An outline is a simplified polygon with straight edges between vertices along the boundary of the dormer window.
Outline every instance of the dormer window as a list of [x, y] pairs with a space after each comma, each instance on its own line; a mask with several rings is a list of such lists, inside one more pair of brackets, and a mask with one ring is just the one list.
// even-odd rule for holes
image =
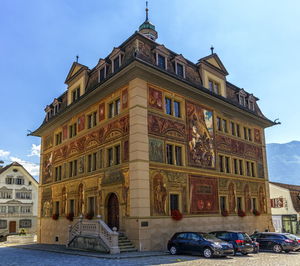
[[176, 62], [175, 67], [176, 73], [179, 77], [184, 78], [185, 78], [185, 69], [183, 64]]
[[54, 106], [54, 114], [57, 114], [59, 111], [60, 107], [60, 103], [58, 103], [58, 104]]
[[76, 101], [80, 96], [80, 87], [77, 88], [72, 91], [72, 102]]
[[253, 95], [249, 95], [248, 100], [248, 108], [253, 111], [255, 110], [255, 99]]
[[246, 96], [247, 96], [246, 92], [242, 89], [243, 90], [240, 90], [238, 95], [239, 99], [239, 104], [245, 107], [247, 106]]
[[212, 80], [209, 80], [208, 83], [209, 90], [217, 94], [220, 94], [220, 87], [219, 83], [216, 82]]
[[105, 80], [106, 76], [106, 65], [105, 65], [101, 68], [100, 69], [98, 75], [99, 75], [98, 82], [103, 82], [101, 81]]
[[113, 66], [112, 64], [113, 73], [117, 72], [119, 69], [121, 65], [121, 54], [118, 54], [112, 61]]
[[51, 106], [47, 105], [46, 109], [45, 107], [46, 117], [46, 121], [47, 121], [52, 117], [53, 113], [53, 108], [52, 110]]
[[163, 69], [166, 69], [166, 57], [162, 55], [157, 53], [156, 58], [157, 66]]

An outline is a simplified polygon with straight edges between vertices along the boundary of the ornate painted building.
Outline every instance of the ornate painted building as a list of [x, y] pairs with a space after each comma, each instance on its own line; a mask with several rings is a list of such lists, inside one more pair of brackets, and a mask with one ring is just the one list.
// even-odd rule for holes
[[31, 134], [42, 138], [40, 183], [40, 221], [39, 242], [66, 244], [68, 237], [68, 225], [73, 223], [67, 219], [74, 214], [75, 218], [82, 214], [88, 217], [99, 215], [111, 227], [117, 227], [119, 231], [124, 232], [139, 250], [165, 249], [167, 241], [174, 232], [185, 230], [207, 231], [222, 229], [235, 229], [248, 231], [273, 229], [270, 212], [264, 129], [275, 124], [263, 115], [257, 104], [258, 98], [227, 81], [228, 72], [215, 52], [194, 63], [156, 42], [158, 34], [146, 15], [146, 20], [135, 33], [92, 68], [74, 62], [66, 78], [67, 90], [46, 107], [46, 117], [42, 125]]
[[38, 183], [26, 170], [23, 166], [16, 162], [14, 162], [0, 169], [0, 236], [3, 235], [18, 233], [22, 231], [29, 233], [36, 234], [37, 230], [38, 195]]

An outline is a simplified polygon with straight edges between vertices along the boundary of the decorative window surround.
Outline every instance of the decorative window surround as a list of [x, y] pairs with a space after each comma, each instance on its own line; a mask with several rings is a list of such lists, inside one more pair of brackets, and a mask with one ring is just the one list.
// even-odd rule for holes
[[[187, 62], [182, 55], [177, 55], [179, 56], [176, 56], [173, 60], [175, 64], [175, 71], [176, 75], [177, 75], [183, 78], [186, 78], [186, 70]], [[179, 72], [178, 71], [178, 65], [181, 65], [183, 69], [183, 72], [181, 76]]]
[[[122, 60], [124, 53], [125, 52], [123, 52], [118, 48], [114, 48], [110, 56], [109, 57], [110, 61], [111, 59], [111, 64], [112, 68], [111, 69], [112, 73], [117, 72], [121, 66], [122, 64]], [[118, 57], [118, 64], [120, 65], [116, 66], [115, 65], [115, 61]]]

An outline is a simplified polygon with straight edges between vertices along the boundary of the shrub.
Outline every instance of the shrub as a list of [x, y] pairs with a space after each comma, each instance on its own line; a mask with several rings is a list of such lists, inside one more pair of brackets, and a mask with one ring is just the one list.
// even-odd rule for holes
[[242, 217], [246, 216], [246, 214], [243, 210], [239, 210], [238, 212], [238, 216]]
[[59, 216], [59, 214], [56, 214], [56, 213], [52, 215], [52, 219], [54, 220], [58, 220]]
[[172, 209], [171, 214], [172, 219], [178, 221], [182, 219], [183, 217], [183, 216], [179, 210], [173, 210]]
[[69, 221], [73, 221], [74, 215], [74, 213], [68, 213], [66, 217]]
[[226, 210], [222, 210], [221, 215], [225, 217], [229, 215], [228, 211]]

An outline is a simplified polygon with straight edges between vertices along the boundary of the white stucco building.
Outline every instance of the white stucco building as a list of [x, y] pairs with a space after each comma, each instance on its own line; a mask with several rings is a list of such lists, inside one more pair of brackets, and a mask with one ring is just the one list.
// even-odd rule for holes
[[279, 183], [271, 182], [269, 183], [270, 189], [271, 210], [272, 216], [272, 221], [276, 232], [287, 232], [295, 234], [299, 233], [300, 207], [300, 186], [291, 185]]
[[19, 233], [23, 228], [26, 233], [36, 233], [37, 227], [37, 215], [38, 193], [38, 183], [26, 170], [23, 166], [16, 162], [14, 162], [0, 169], [0, 236], [10, 233]]

